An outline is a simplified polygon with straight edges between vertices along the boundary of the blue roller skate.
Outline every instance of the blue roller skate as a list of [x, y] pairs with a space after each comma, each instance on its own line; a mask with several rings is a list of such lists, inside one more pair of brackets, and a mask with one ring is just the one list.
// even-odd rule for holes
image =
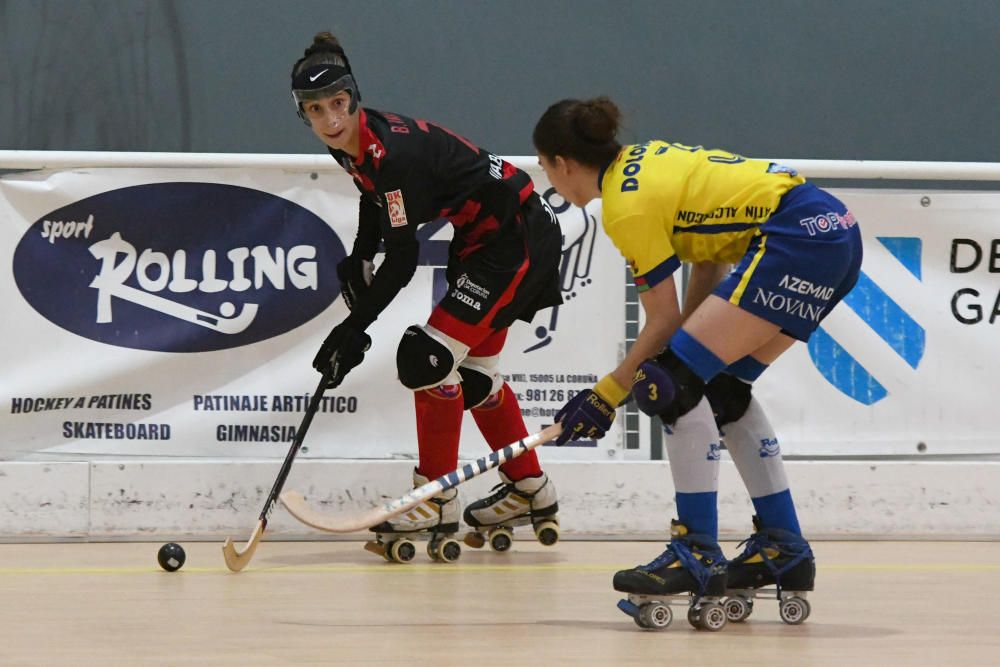
[[743, 622], [752, 613], [754, 598], [775, 599], [779, 601], [779, 614], [783, 622], [794, 625], [804, 622], [811, 612], [805, 593], [814, 589], [815, 573], [815, 560], [810, 546], [804, 538], [789, 531], [763, 527], [755, 515], [753, 521], [756, 532], [740, 545], [745, 545], [744, 551], [729, 563], [725, 608], [729, 622]]
[[687, 617], [690, 624], [697, 629], [719, 631], [727, 624], [727, 616], [722, 604], [726, 589], [727, 570], [725, 557], [716, 541], [706, 535], [688, 534], [686, 526], [672, 520], [671, 539], [665, 551], [649, 564], [618, 572], [614, 575], [613, 586], [616, 591], [627, 593], [628, 597], [618, 602], [618, 608], [633, 618], [638, 626], [647, 629], [664, 629], [671, 623], [673, 615], [670, 605], [683, 605], [687, 607]]

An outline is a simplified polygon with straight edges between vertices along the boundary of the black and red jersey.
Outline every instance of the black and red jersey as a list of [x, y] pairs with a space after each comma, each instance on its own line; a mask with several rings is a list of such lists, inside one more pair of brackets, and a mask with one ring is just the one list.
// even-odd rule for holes
[[359, 330], [366, 329], [414, 275], [419, 255], [418, 226], [444, 218], [455, 228], [449, 256], [462, 261], [479, 252], [522, 262], [526, 252], [521, 207], [533, 193], [531, 177], [509, 163], [448, 130], [429, 122], [365, 108], [360, 111], [359, 154], [357, 158], [330, 148], [330, 152], [352, 176], [361, 193], [358, 234], [352, 254], [371, 261], [383, 241], [386, 255], [365, 298], [357, 303], [348, 319]]

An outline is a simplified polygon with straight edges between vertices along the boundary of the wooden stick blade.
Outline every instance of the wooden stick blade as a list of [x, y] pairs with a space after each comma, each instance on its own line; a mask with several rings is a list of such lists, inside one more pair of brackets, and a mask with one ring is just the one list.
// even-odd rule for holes
[[381, 522], [386, 514], [382, 507], [373, 508], [360, 515], [348, 516], [336, 516], [314, 510], [299, 492], [293, 490], [283, 491], [279, 497], [282, 503], [291, 515], [302, 523], [318, 530], [334, 533], [348, 533], [366, 529]]
[[263, 520], [259, 520], [255, 529], [249, 540], [242, 550], [238, 550], [235, 546], [231, 538], [227, 538], [222, 548], [225, 564], [230, 571], [237, 572], [242, 571], [251, 560], [260, 542], [264, 529], [264, 524]]

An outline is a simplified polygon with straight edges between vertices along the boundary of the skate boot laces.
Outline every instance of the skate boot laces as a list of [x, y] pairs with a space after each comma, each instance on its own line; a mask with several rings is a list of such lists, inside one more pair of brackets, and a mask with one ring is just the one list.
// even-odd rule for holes
[[813, 557], [813, 553], [809, 544], [803, 538], [789, 534], [796, 540], [777, 539], [766, 531], [759, 531], [740, 543], [739, 547], [745, 547], [742, 553], [734, 560], [739, 563], [763, 562], [774, 577], [779, 591], [781, 587], [781, 576], [792, 569], [805, 559]]
[[[451, 489], [436, 496], [429, 498], [402, 514], [369, 529], [370, 531], [378, 533], [411, 532], [427, 531], [435, 535], [441, 533], [451, 533], [456, 531], [460, 513], [460, 507], [458, 498], [457, 489]], [[421, 481], [415, 475], [415, 482]]]
[[691, 541], [689, 537], [674, 536], [668, 544], [664, 552], [651, 562], [636, 569], [651, 573], [666, 567], [681, 567], [688, 571], [695, 579], [699, 587], [699, 593], [704, 593], [712, 576], [717, 573], [718, 569], [725, 566], [725, 559], [720, 549], [712, 550], [700, 548], [696, 551], [691, 550]]
[[511, 495], [516, 496], [518, 500], [526, 501], [530, 510], [534, 509], [534, 499], [550, 484], [549, 480], [546, 476], [541, 485], [533, 491], [526, 490], [518, 487], [518, 484], [526, 480], [511, 481], [506, 476], [501, 473], [501, 477], [502, 481], [491, 489], [491, 495], [486, 499], [491, 506], [502, 501]]

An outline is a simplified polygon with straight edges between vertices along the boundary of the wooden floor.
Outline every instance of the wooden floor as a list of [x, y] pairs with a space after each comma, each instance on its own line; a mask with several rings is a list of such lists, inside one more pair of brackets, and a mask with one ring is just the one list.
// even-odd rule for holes
[[[521, 541], [506, 555], [466, 549], [456, 565], [430, 563], [422, 549], [410, 565], [389, 564], [361, 548], [360, 542], [263, 542], [246, 571], [235, 575], [225, 570], [219, 543], [186, 543], [187, 564], [176, 574], [159, 571], [155, 557], [159, 543], [0, 545], [0, 663], [4, 665], [442, 665], [613, 665], [628, 664], [797, 666], [808, 665], [1000, 665], [1000, 633], [997, 628], [997, 603], [1000, 599], [1000, 543], [817, 542], [818, 588], [810, 597], [812, 616], [801, 627], [782, 624], [774, 601], [760, 600], [747, 623], [731, 624], [717, 634], [694, 630], [680, 612], [666, 631], [643, 631], [615, 607], [618, 597], [609, 585], [613, 571], [652, 559], [663, 545], [649, 542], [574, 542], [548, 548]], [[735, 544], [723, 544], [728, 554], [735, 555]]]

